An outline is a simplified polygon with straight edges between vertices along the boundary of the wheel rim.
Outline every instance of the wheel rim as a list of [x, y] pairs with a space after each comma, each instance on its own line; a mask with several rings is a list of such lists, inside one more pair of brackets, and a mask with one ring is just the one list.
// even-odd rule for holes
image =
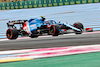
[[55, 28], [56, 27], [52, 26], [50, 28], [50, 32], [49, 30], [50, 34], [54, 35], [55, 33]]
[[12, 34], [12, 30], [8, 29], [6, 34], [8, 39], [11, 39], [13, 35]]
[[75, 23], [74, 25], [76, 26], [73, 26], [79, 29], [78, 25]]

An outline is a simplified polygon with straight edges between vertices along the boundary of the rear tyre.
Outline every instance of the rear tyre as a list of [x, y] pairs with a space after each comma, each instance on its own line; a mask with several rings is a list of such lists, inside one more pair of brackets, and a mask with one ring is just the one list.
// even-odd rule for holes
[[17, 39], [18, 37], [18, 32], [16, 28], [11, 28], [13, 29], [9, 29], [6, 31], [6, 35], [8, 39]]
[[84, 29], [84, 27], [82, 23], [78, 22], [76, 23], [74, 23], [73, 26], [81, 30], [82, 31], [78, 31], [74, 30], [75, 34], [82, 34]]
[[52, 25], [49, 29], [49, 33], [53, 36], [58, 36], [59, 34], [59, 26], [57, 25]]

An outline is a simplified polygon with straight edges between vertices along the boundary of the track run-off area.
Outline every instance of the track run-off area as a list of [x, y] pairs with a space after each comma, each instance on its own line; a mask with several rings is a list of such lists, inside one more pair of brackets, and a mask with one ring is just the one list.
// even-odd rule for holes
[[[1, 30], [0, 31], [0, 64], [1, 62], [0, 67], [39, 67], [81, 67], [100, 67], [100, 58], [99, 60], [100, 54], [100, 31], [96, 31], [99, 30], [100, 30], [100, 19], [99, 21], [100, 15], [100, 3], [96, 3], [92, 4], [88, 4], [76, 5], [72, 5], [53, 7], [37, 8], [29, 9], [6, 10], [8, 11], [2, 10], [1, 9], [0, 14], [3, 17], [0, 17], [0, 29], [3, 29]], [[77, 35], [73, 33], [69, 34], [60, 35], [56, 37], [56, 36], [54, 37], [50, 35], [48, 36], [39, 36], [38, 38], [20, 37], [18, 39], [14, 40], [10, 40], [6, 39], [5, 34], [6, 28], [7, 30], [6, 23], [10, 20], [14, 20], [35, 18], [40, 16], [43, 15], [48, 19], [53, 19], [57, 21], [58, 23], [59, 21], [66, 22], [66, 21], [70, 24], [72, 24], [76, 22], [82, 22], [85, 28], [93, 28], [94, 31], [92, 32], [83, 32], [83, 34]], [[2, 63], [4, 62], [10, 62], [8, 63]], [[22, 61], [25, 60], [27, 61]], [[16, 61], [18, 62], [13, 62]]]
[[[32, 57], [32, 59], [37, 58], [48, 57], [59, 56], [66, 55], [77, 54], [91, 52], [96, 52], [100, 51], [99, 45], [100, 43], [99, 34], [100, 36], [100, 31], [95, 31], [93, 32], [83, 32], [85, 33], [78, 35], [73, 34], [75, 33], [70, 34], [60, 35], [56, 37], [56, 36], [54, 37], [50, 35], [51, 36], [41, 36], [37, 38], [21, 37], [16, 40], [0, 39], [0, 51], [1, 49], [0, 56], [1, 63], [3, 58], [4, 59], [9, 59], [10, 57], [10, 60], [18, 58], [21, 57], [21, 60], [25, 60], [23, 59], [24, 57], [26, 61], [28, 58], [25, 57]], [[37, 51], [39, 51], [40, 54], [39, 55]], [[95, 45], [93, 46], [91, 48], [91, 45]], [[83, 46], [84, 47], [79, 47], [79, 46]], [[4, 63], [6, 61], [4, 60], [3, 60]], [[88, 45], [89, 47], [86, 46]], [[29, 52], [31, 51], [32, 53]], [[41, 53], [42, 51], [42, 55]], [[28, 59], [30, 60], [30, 58]], [[10, 61], [8, 60], [6, 60], [8, 61]]]
[[[84, 33], [80, 35], [76, 35], [72, 33], [73, 34], [59, 35], [58, 37], [46, 36], [41, 36], [37, 38], [33, 38], [25, 37], [19, 38], [16, 40], [0, 39], [0, 63], [1, 61], [0, 67], [24, 67], [33, 67], [31, 66], [40, 67], [66, 67], [64, 66], [71, 67], [91, 67], [89, 66], [93, 67], [100, 66], [99, 61], [100, 63], [99, 55], [100, 57], [100, 31], [97, 31], [93, 32], [84, 32]], [[4, 62], [10, 62], [8, 63], [2, 63]], [[91, 52], [95, 52], [96, 53], [91, 53]], [[17, 61], [18, 62], [13, 62], [13, 61]], [[82, 54], [85, 53], [87, 54]], [[42, 59], [39, 59], [40, 58]], [[26, 60], [28, 61], [25, 61]]]
[[8, 63], [4, 63], [0, 64], [0, 67], [81, 67], [79, 66], [84, 67], [99, 67], [100, 65], [100, 52], [96, 53], [92, 53], [84, 54], [75, 55], [65, 56], [56, 57], [48, 58], [39, 59], [24, 61], [14, 62]]

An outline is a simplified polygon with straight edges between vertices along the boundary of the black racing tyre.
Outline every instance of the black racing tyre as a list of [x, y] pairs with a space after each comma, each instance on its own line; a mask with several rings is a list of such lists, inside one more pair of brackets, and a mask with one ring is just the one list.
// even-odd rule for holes
[[13, 29], [8, 29], [6, 32], [6, 34], [7, 38], [11, 40], [12, 39], [17, 39], [18, 37], [18, 32], [16, 28], [11, 28]]
[[74, 30], [75, 34], [82, 34], [84, 29], [84, 27], [82, 23], [78, 22], [76, 23], [74, 23], [73, 26], [81, 30], [82, 31], [78, 31]]
[[59, 34], [59, 26], [57, 25], [52, 25], [49, 29], [49, 33], [53, 36], [58, 36]]
[[29, 37], [33, 38], [37, 38], [39, 36], [36, 34], [31, 34], [31, 36]]

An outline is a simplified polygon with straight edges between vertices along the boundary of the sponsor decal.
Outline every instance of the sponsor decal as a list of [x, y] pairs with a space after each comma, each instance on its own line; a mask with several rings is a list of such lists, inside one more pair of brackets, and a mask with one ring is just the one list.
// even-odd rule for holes
[[31, 22], [29, 23], [36, 23], [38, 21], [34, 20]]
[[47, 28], [50, 28], [51, 26], [52, 25], [47, 25]]
[[33, 27], [37, 25], [35, 23], [34, 25], [30, 25], [30, 27]]
[[15, 23], [9, 23], [9, 25], [13, 25]]

